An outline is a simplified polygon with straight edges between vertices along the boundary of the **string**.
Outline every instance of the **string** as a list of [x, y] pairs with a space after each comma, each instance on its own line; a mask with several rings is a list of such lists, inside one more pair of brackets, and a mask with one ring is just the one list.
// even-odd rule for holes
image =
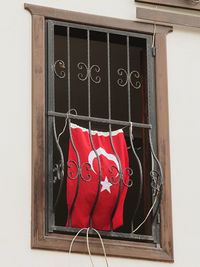
[[72, 240], [70, 246], [69, 250], [69, 254], [71, 254], [72, 247], [75, 240], [82, 231], [87, 229], [88, 228], [83, 228], [79, 230]]
[[[67, 126], [68, 120], [68, 115], [65, 120], [65, 123], [63, 129], [59, 134], [57, 140], [58, 138], [58, 144], [59, 142], [60, 138], [65, 131], [65, 130]], [[77, 115], [77, 110], [75, 109], [71, 109], [66, 113], [67, 114], [65, 115], [72, 114], [70, 113], [74, 111], [75, 115]]]
[[155, 47], [155, 43], [156, 29], [156, 25], [155, 22], [153, 28], [154, 26], [153, 31], [152, 45], [152, 49], [153, 48]]
[[104, 255], [105, 263], [106, 261], [106, 266], [109, 267], [109, 266], [108, 262], [105, 248], [102, 237], [101, 236], [99, 232], [100, 231], [95, 230], [97, 229], [92, 228], [88, 228], [87, 231], [87, 246], [89, 254], [92, 260], [91, 253], [89, 245], [89, 235], [88, 237], [89, 231], [90, 229], [96, 232], [100, 240], [102, 247]]
[[94, 263], [92, 257], [89, 244], [89, 232], [90, 228], [87, 228], [86, 236], [86, 240], [88, 252], [92, 266], [94, 267]]
[[89, 228], [84, 228], [80, 229], [77, 233], [73, 238], [70, 244], [68, 255], [70, 256], [71, 254], [72, 248], [75, 241], [78, 236], [82, 231], [86, 230], [86, 240], [87, 248], [91, 263], [93, 267], [94, 267], [94, 263], [93, 261], [91, 252], [89, 242], [89, 231], [92, 230], [97, 233], [98, 236], [100, 240], [102, 247], [105, 260], [106, 264], [107, 267], [109, 267], [109, 266], [108, 262], [105, 248], [102, 237], [101, 237], [100, 233], [96, 229], [88, 227]]
[[[152, 211], [155, 206], [158, 199], [159, 193], [159, 191], [155, 197], [154, 201], [145, 218], [144, 219], [131, 233], [134, 234], [146, 221], [150, 215]], [[130, 123], [130, 135], [133, 140], [133, 125], [131, 121]]]
[[145, 218], [132, 232], [132, 234], [136, 232], [146, 221], [151, 213], [157, 201], [158, 197], [158, 194], [155, 198], [153, 203], [147, 214]]
[[[153, 34], [152, 43], [152, 48], [156, 47], [155, 46], [155, 42], [156, 32], [156, 24], [154, 20], [153, 30]], [[157, 11], [158, 6], [157, 8], [157, 5], [155, 7]]]

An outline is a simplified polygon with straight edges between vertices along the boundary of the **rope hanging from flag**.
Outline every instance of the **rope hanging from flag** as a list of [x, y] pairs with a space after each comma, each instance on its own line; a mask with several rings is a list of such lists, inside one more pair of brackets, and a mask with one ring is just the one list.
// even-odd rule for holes
[[[90, 230], [94, 231], [97, 235], [99, 237], [100, 241], [103, 251], [104, 257], [106, 264], [107, 267], [109, 267], [109, 265], [104, 244], [103, 240], [98, 230], [97, 230], [93, 228], [87, 227], [89, 228], [84, 228], [80, 229], [77, 233], [73, 238], [70, 244], [69, 250], [68, 254], [70, 258], [70, 256], [72, 251], [73, 245], [75, 241], [81, 232], [85, 231], [86, 229], [86, 240], [87, 248], [90, 259], [91, 265], [94, 267], [95, 267], [92, 257], [92, 256], [89, 243], [89, 232]], [[70, 259], [69, 261], [69, 267], [70, 265]]]

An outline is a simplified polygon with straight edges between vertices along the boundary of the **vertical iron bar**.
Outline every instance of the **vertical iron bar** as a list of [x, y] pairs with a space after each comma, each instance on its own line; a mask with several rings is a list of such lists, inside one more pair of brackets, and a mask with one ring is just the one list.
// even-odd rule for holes
[[[152, 44], [153, 38], [151, 35], [150, 37], [145, 40], [147, 40], [146, 51], [147, 71], [147, 80], [148, 104], [148, 122], [152, 124], [152, 131], [149, 131], [150, 135], [149, 136], [150, 147], [155, 148], [156, 154], [157, 152], [157, 146], [156, 139], [157, 141], [156, 134], [157, 129], [156, 120], [156, 115], [155, 117], [156, 111], [155, 85], [154, 68], [155, 62], [155, 58], [152, 53]], [[152, 234], [155, 240], [157, 237], [157, 228], [155, 220], [154, 223], [152, 220]], [[152, 190], [152, 204], [154, 200], [153, 193], [153, 188]], [[152, 210], [155, 211], [155, 210], [156, 209]]]
[[[77, 183], [75, 195], [70, 209], [68, 212], [68, 223], [70, 227], [71, 225], [71, 219], [73, 211], [78, 194], [80, 184], [81, 170], [80, 171], [81, 166], [80, 157], [77, 149], [75, 145], [71, 131], [71, 119], [68, 119], [69, 123], [69, 139], [75, 152], [77, 160], [77, 164], [78, 172]], [[70, 27], [67, 27], [67, 56], [68, 74], [68, 112], [70, 112], [71, 106], [71, 82], [70, 63]]]
[[134, 222], [135, 216], [139, 207], [141, 199], [142, 194], [143, 182], [143, 176], [142, 165], [140, 160], [136, 152], [133, 142], [133, 130], [131, 122], [131, 93], [130, 89], [131, 83], [130, 78], [130, 39], [128, 35], [127, 37], [127, 67], [128, 85], [127, 83], [128, 89], [128, 119], [130, 123], [129, 133], [129, 137], [134, 157], [135, 157], [138, 164], [140, 176], [140, 180], [139, 187], [138, 197], [135, 209], [132, 216], [131, 220], [131, 224], [132, 232], [134, 227]]
[[[51, 232], [53, 231], [52, 228], [55, 224], [55, 216], [53, 206], [53, 153], [54, 155], [53, 150], [54, 150], [53, 145], [53, 116], [52, 118], [48, 117], [48, 156], [47, 154], [48, 160], [48, 175], [47, 179], [48, 187], [47, 204], [48, 208], [48, 231]], [[55, 111], [55, 94], [54, 89], [55, 91], [54, 74], [54, 67], [53, 69], [54, 63], [54, 24], [52, 21], [48, 21], [48, 56], [47, 54], [48, 60], [48, 109]]]
[[138, 210], [140, 203], [142, 195], [143, 181], [143, 174], [142, 165], [140, 160], [136, 152], [133, 142], [134, 137], [132, 131], [132, 125], [130, 125], [129, 130], [129, 137], [132, 150], [138, 164], [139, 170], [139, 175], [140, 181], [139, 188], [138, 197], [135, 209], [132, 216], [131, 221], [131, 228], [132, 232], [134, 228], [134, 222], [135, 216]]
[[123, 175], [121, 163], [120, 159], [117, 153], [113, 142], [112, 133], [112, 127], [110, 123], [109, 125], [109, 135], [112, 148], [113, 151], [116, 157], [117, 161], [119, 165], [119, 186], [117, 198], [111, 215], [111, 230], [113, 230], [113, 225], [112, 221], [113, 219], [118, 206], [121, 193], [123, 184]]
[[[53, 127], [54, 137], [57, 147], [58, 150], [60, 155], [61, 161], [61, 169], [60, 180], [60, 184], [57, 196], [56, 197], [55, 203], [54, 206], [54, 213], [59, 202], [61, 196], [63, 185], [64, 187], [64, 157], [62, 149], [59, 143], [59, 141], [56, 128], [56, 121], [54, 116], [53, 118]], [[60, 168], [59, 165], [58, 167]]]
[[131, 121], [131, 101], [130, 86], [130, 53], [129, 40], [129, 36], [127, 36], [127, 74], [128, 78], [127, 76], [128, 81], [127, 86], [128, 84], [128, 119], [130, 123]]
[[[53, 119], [53, 125], [54, 135], [57, 147], [59, 151], [61, 158], [61, 172], [62, 170], [61, 177], [60, 185], [59, 189], [54, 206], [54, 210], [56, 209], [57, 205], [59, 202], [60, 196], [61, 198], [62, 189], [64, 185], [64, 158], [61, 146], [60, 146], [56, 129], [56, 127], [55, 116]], [[68, 112], [70, 109], [70, 37], [69, 27], [67, 27], [67, 62], [68, 80]], [[66, 121], [65, 122], [66, 124]]]
[[91, 98], [90, 100], [91, 96], [90, 90], [91, 88], [91, 78], [90, 80], [91, 76], [90, 63], [90, 32], [91, 31], [87, 30], [87, 58], [88, 64], [87, 68], [88, 82], [88, 115], [90, 118], [91, 114]]
[[[68, 108], [67, 112], [70, 112], [71, 98], [71, 93], [70, 89], [71, 91], [70, 76], [70, 29], [71, 28], [67, 27], [67, 81], [68, 85], [67, 88], [68, 100], [67, 98], [68, 102]], [[71, 213], [69, 212], [71, 212], [68, 208], [68, 217], [67, 219], [69, 223], [70, 226], [71, 223]], [[67, 180], [66, 181], [66, 203], [67, 201], [67, 190], [68, 192], [67, 187]], [[69, 121], [69, 128], [70, 126], [71, 121], [69, 118], [68, 123]], [[70, 130], [69, 132], [69, 136], [68, 140], [70, 141]], [[66, 175], [67, 178], [65, 179], [69, 179]], [[68, 168], [67, 171], [68, 173]]]
[[101, 165], [100, 158], [97, 152], [93, 142], [91, 131], [91, 122], [89, 122], [89, 137], [92, 148], [92, 149], [94, 152], [97, 158], [98, 166], [98, 183], [97, 190], [95, 198], [94, 203], [91, 210], [89, 220], [90, 227], [92, 227], [92, 217], [94, 213], [97, 203], [99, 197], [101, 181], [102, 174], [102, 170]]
[[[92, 148], [97, 158], [98, 166], [98, 183], [97, 190], [95, 198], [94, 203], [90, 212], [89, 223], [90, 227], [92, 227], [92, 217], [94, 213], [99, 196], [102, 173], [100, 158], [96, 150], [95, 146], [93, 142], [91, 131], [91, 122], [90, 119], [88, 123], [89, 125], [89, 137]], [[90, 32], [88, 29], [87, 34], [87, 51], [88, 69], [88, 116], [91, 117], [91, 75], [90, 70], [91, 72], [90, 65]]]
[[[112, 149], [116, 157], [117, 161], [119, 165], [119, 171], [118, 169], [119, 175], [119, 186], [117, 198], [114, 206], [112, 212], [110, 219], [110, 227], [112, 231], [113, 229], [113, 224], [112, 222], [118, 205], [121, 193], [123, 182], [121, 162], [119, 157], [117, 153], [113, 142], [112, 135], [112, 127], [110, 123], [109, 124], [109, 136]], [[108, 77], [108, 114], [110, 120], [111, 118], [111, 81], [110, 62], [110, 35], [111, 34], [107, 33], [107, 59]]]
[[154, 151], [151, 135], [151, 130], [149, 130], [149, 141], [151, 152], [153, 159], [156, 163], [160, 174], [160, 187], [159, 189], [160, 191], [156, 193], [159, 194], [158, 203], [154, 211], [154, 213], [152, 221], [154, 221], [155, 218], [158, 212], [161, 199], [162, 195], [163, 179], [163, 174], [162, 167]]
[[68, 112], [70, 112], [71, 106], [71, 90], [70, 75], [70, 27], [67, 27], [67, 66], [68, 70], [67, 68], [68, 74]]
[[68, 223], [70, 227], [71, 225], [71, 219], [73, 211], [78, 194], [79, 189], [80, 185], [81, 173], [81, 166], [80, 157], [77, 149], [74, 142], [71, 130], [71, 121], [69, 118], [69, 138], [71, 142], [73, 148], [75, 152], [77, 160], [77, 166], [76, 166], [78, 170], [78, 173], [77, 182], [75, 195], [70, 209], [68, 213], [69, 217], [68, 215]]
[[111, 118], [111, 80], [110, 65], [110, 35], [111, 34], [107, 33], [107, 60], [108, 76], [108, 115], [110, 121]]

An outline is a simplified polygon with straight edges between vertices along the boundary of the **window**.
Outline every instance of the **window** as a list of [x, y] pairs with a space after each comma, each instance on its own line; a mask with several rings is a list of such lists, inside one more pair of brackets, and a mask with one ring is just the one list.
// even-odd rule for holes
[[199, 10], [200, 8], [200, 1], [198, 0], [189, 0], [185, 1], [181, 0], [167, 0], [169, 1], [163, 0], [134, 0], [137, 2], [148, 3], [150, 4], [161, 5], [173, 7], [179, 7], [188, 9], [192, 9]]
[[[108, 255], [169, 261], [173, 260], [170, 187], [168, 129], [167, 118], [166, 56], [165, 49], [166, 35], [172, 28], [157, 25], [157, 33], [155, 41], [156, 49], [152, 49], [153, 29], [152, 24], [145, 24], [122, 20], [100, 17], [36, 6], [27, 4], [25, 7], [33, 14], [33, 158], [32, 181], [32, 247], [60, 250], [68, 250], [73, 236], [79, 229], [66, 224], [70, 217], [66, 204], [66, 179], [69, 175], [70, 163], [68, 157], [68, 144], [73, 142], [70, 131], [75, 122], [80, 129], [89, 129], [90, 143], [93, 151], [97, 154], [97, 149], [92, 143], [92, 130], [109, 133], [110, 142], [112, 145], [112, 132], [123, 127], [129, 156], [129, 175], [133, 171], [134, 175], [133, 182], [128, 186], [124, 207], [123, 226], [107, 231], [101, 231]], [[154, 147], [158, 153], [160, 161], [163, 166], [163, 174], [164, 184], [161, 205], [158, 197], [156, 201], [156, 192], [161, 189], [162, 180], [155, 175], [161, 173], [160, 165], [153, 151]], [[95, 234], [91, 232], [91, 237], [93, 244], [93, 253], [101, 255], [100, 246]], [[86, 252], [84, 238], [77, 240], [76, 252]], [[135, 233], [131, 233], [142, 221], [146, 221]], [[111, 146], [117, 163], [118, 158], [114, 145]], [[146, 215], [153, 208], [151, 215], [145, 220]], [[107, 180], [112, 183], [112, 175]], [[83, 164], [86, 171], [89, 165]], [[77, 170], [81, 172], [79, 163]], [[133, 129], [133, 138], [130, 129]], [[120, 240], [120, 247], [117, 240]]]

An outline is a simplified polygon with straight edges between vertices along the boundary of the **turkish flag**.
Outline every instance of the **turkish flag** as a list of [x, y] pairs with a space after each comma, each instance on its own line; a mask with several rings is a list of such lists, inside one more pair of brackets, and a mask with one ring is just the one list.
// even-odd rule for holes
[[[92, 227], [99, 230], [111, 230], [110, 222], [115, 205], [118, 203], [112, 222], [113, 230], [123, 225], [123, 208], [126, 195], [129, 178], [128, 172], [126, 171], [129, 166], [128, 154], [124, 134], [122, 129], [111, 132], [112, 138], [112, 142], [108, 132], [91, 131], [91, 135], [96, 152], [93, 150], [88, 129], [80, 127], [78, 125], [70, 123], [72, 140], [69, 141], [68, 162], [68, 173], [66, 181], [66, 189], [68, 212], [68, 219], [66, 223], [66, 226], [77, 228], [89, 227], [90, 217], [92, 209], [94, 205], [98, 190], [99, 179], [99, 168], [97, 154], [98, 154], [100, 160], [102, 173], [101, 177], [99, 194], [93, 214], [92, 219]], [[119, 163], [119, 159], [121, 164], [121, 168], [123, 172], [123, 182], [120, 189], [120, 179], [119, 172], [120, 168]], [[81, 175], [78, 175], [78, 163], [77, 152], [79, 155], [81, 170]]]

